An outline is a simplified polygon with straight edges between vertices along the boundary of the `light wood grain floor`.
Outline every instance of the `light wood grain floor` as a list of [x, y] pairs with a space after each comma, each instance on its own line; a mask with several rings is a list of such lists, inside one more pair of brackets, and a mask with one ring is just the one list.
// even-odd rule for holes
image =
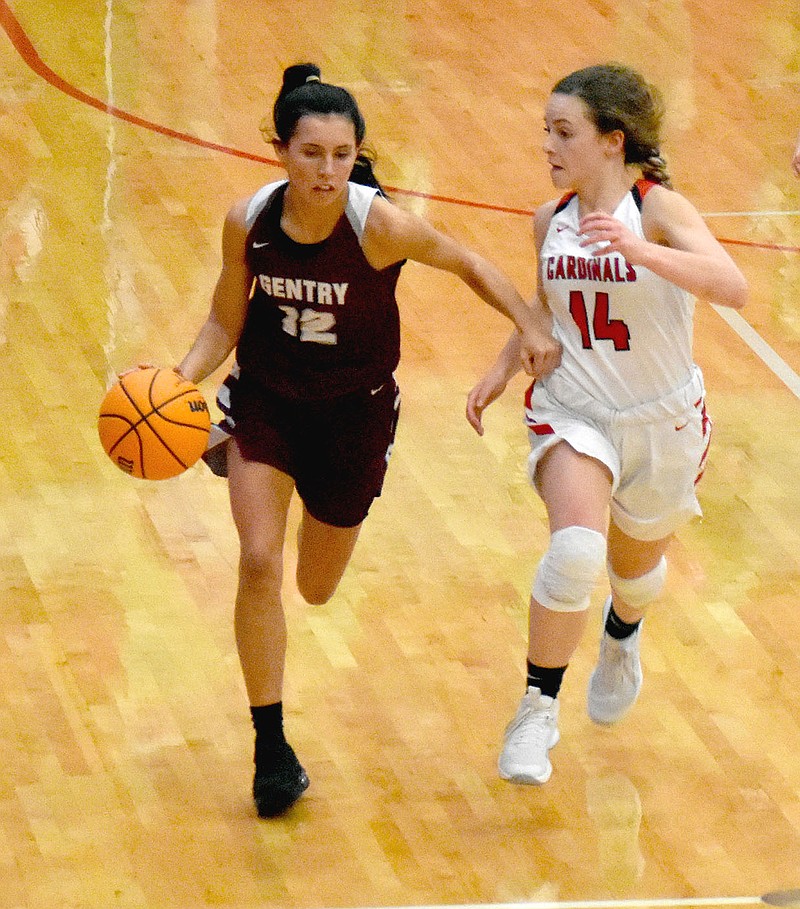
[[[800, 11], [795, 0], [584, 0], [471, 4], [465, 0], [71, 0], [0, 0], [0, 816], [1, 909], [214, 907], [302, 909], [518, 902], [662, 905], [752, 902], [765, 891], [800, 887], [800, 400], [800, 185], [788, 165], [800, 121]], [[307, 607], [286, 581], [290, 626], [286, 728], [313, 780], [306, 797], [281, 821], [257, 821], [249, 797], [252, 736], [231, 630], [237, 551], [224, 483], [199, 466], [163, 484], [132, 480], [113, 467], [97, 443], [96, 409], [117, 372], [137, 362], [176, 363], [204, 317], [219, 264], [220, 228], [228, 205], [279, 174], [256, 127], [272, 103], [284, 65], [315, 59], [329, 80], [351, 87], [363, 106], [381, 175], [397, 199], [498, 262], [528, 294], [534, 281], [529, 212], [552, 194], [540, 150], [543, 102], [557, 77], [590, 62], [616, 58], [639, 68], [662, 87], [670, 107], [665, 148], [678, 187], [698, 205], [752, 282], [752, 302], [731, 325], [704, 303], [697, 308], [696, 355], [706, 374], [716, 436], [702, 492], [705, 519], [679, 533], [664, 598], [648, 618], [643, 643], [645, 687], [634, 713], [612, 730], [594, 727], [585, 715], [585, 686], [595, 656], [603, 587], [592, 598], [593, 626], [567, 673], [553, 779], [543, 788], [514, 787], [496, 778], [497, 743], [523, 689], [528, 584], [547, 539], [542, 507], [522, 475], [527, 446], [521, 419], [522, 377], [487, 416], [487, 436], [475, 437], [462, 416], [466, 394], [507, 334], [507, 323], [448, 277], [410, 264], [401, 278], [403, 417], [385, 492], [372, 511], [341, 589], [326, 608]]]

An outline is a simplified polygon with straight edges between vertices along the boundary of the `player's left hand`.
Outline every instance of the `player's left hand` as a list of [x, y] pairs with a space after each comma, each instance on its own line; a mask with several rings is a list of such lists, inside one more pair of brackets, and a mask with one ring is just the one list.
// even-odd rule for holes
[[541, 379], [548, 375], [560, 364], [562, 349], [560, 344], [549, 331], [544, 331], [532, 325], [520, 330], [520, 356], [523, 367], [526, 373], [536, 379]]
[[602, 211], [595, 211], [583, 217], [579, 222], [578, 231], [582, 238], [580, 245], [584, 247], [599, 245], [595, 255], [604, 255], [615, 252], [621, 254], [630, 264], [636, 264], [640, 253], [647, 242], [638, 236], [619, 220]]

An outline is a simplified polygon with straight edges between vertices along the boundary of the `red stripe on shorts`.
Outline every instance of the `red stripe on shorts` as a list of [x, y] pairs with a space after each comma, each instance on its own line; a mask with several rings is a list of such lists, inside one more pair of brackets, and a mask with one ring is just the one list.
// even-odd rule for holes
[[533, 405], [532, 396], [535, 383], [534, 381], [526, 391], [525, 398], [525, 414], [527, 427], [536, 435], [544, 435], [555, 434], [551, 425], [546, 423], [534, 423]]

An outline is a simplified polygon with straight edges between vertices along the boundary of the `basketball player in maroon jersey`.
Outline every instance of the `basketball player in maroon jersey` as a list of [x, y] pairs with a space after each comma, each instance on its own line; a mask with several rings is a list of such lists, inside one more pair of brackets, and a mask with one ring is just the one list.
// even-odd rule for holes
[[399, 317], [394, 291], [404, 260], [414, 260], [459, 276], [478, 296], [511, 319], [520, 334], [521, 365], [536, 378], [554, 369], [561, 353], [547, 323], [525, 304], [509, 280], [496, 267], [384, 198], [362, 146], [366, 126], [353, 97], [342, 88], [322, 83], [317, 66], [289, 66], [273, 110], [275, 148], [289, 179], [273, 182], [231, 208], [224, 227], [222, 268], [208, 318], [178, 369], [188, 380], [203, 381], [236, 349], [236, 364], [218, 395], [230, 440], [224, 443], [232, 512], [240, 540], [239, 580], [235, 611], [236, 640], [256, 732], [254, 796], [259, 816], [274, 816], [286, 810], [308, 786], [308, 777], [283, 733], [282, 696], [287, 634], [280, 594], [288, 507], [295, 488], [304, 504], [298, 539], [297, 585], [308, 603], [326, 603], [337, 588], [373, 499], [380, 494], [398, 415], [399, 395], [393, 376], [399, 357]]

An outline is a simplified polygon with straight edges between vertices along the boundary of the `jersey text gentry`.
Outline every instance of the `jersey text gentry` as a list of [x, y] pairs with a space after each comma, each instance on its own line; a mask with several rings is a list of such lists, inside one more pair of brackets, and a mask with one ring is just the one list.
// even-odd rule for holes
[[319, 305], [345, 305], [345, 298], [349, 283], [332, 283], [296, 278], [298, 279], [270, 276], [260, 274], [258, 278], [258, 283], [264, 292], [274, 298], [290, 300], [296, 300]]

